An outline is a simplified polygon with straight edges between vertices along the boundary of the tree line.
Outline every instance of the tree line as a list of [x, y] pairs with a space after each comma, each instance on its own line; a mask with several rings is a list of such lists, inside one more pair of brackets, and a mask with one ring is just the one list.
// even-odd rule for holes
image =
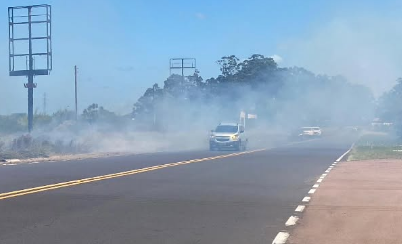
[[237, 119], [240, 110], [259, 115], [258, 119], [261, 124], [279, 124], [286, 126], [337, 124], [361, 124], [369, 122], [373, 118], [375, 100], [371, 92], [367, 87], [351, 83], [341, 76], [316, 75], [306, 69], [297, 67], [285, 68], [279, 67], [272, 58], [257, 54], [255, 54], [242, 61], [234, 55], [226, 56], [217, 61], [221, 71], [220, 75], [204, 80], [198, 71], [191, 75], [183, 77], [179, 75], [173, 74], [165, 80], [162, 87], [156, 84], [146, 90], [143, 96], [138, 99], [133, 108], [133, 116], [139, 124], [161, 127], [181, 128], [206, 123], [212, 123], [227, 119], [232, 120]]
[[[379, 99], [375, 99], [370, 89], [364, 86], [353, 83], [340, 76], [317, 75], [301, 67], [279, 67], [272, 58], [257, 54], [243, 60], [233, 55], [223, 57], [216, 62], [221, 72], [218, 76], [204, 80], [200, 73], [197, 69], [193, 74], [185, 76], [174, 74], [170, 76], [160, 85], [156, 83], [151, 87], [145, 90], [144, 94], [135, 102], [131, 113], [123, 116], [118, 115], [95, 103], [88, 106], [79, 116], [79, 121], [91, 125], [100, 124], [109, 124], [113, 126], [124, 126], [128, 124], [139, 130], [177, 130], [199, 128], [216, 125], [219, 121], [238, 121], [240, 111], [258, 115], [258, 124], [267, 126], [278, 125], [286, 127], [305, 126], [346, 125], [368, 125], [376, 116], [384, 121], [391, 122], [398, 126], [402, 120], [402, 109], [399, 105], [402, 101], [402, 79], [398, 80], [396, 85], [389, 91], [383, 94]], [[75, 112], [64, 109], [49, 115], [35, 113], [34, 122], [36, 126], [56, 126], [66, 121], [75, 120]], [[0, 116], [0, 132], [18, 132], [26, 130], [26, 115], [21, 113], [16, 115]]]

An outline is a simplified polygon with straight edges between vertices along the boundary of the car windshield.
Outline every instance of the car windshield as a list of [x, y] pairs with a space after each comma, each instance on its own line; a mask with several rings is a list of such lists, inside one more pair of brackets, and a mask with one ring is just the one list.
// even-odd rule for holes
[[220, 125], [216, 128], [215, 132], [226, 133], [234, 133], [238, 132], [238, 126], [230, 125]]

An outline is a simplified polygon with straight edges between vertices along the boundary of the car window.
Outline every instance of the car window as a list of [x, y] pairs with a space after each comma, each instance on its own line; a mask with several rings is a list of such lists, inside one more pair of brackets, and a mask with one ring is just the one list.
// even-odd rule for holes
[[221, 125], [217, 126], [217, 127], [215, 131], [217, 132], [224, 133], [234, 133], [238, 132], [238, 126], [226, 125]]

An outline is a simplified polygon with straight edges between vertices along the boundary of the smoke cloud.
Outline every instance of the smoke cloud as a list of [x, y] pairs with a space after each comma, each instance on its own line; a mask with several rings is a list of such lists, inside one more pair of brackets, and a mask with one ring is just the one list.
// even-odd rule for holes
[[300, 65], [319, 74], [337, 75], [341, 74], [347, 77], [349, 81], [367, 86], [372, 89], [373, 92], [377, 97], [389, 89], [394, 85], [397, 78], [401, 76], [402, 48], [400, 44], [402, 41], [402, 33], [399, 28], [402, 24], [402, 18], [398, 16], [385, 16], [381, 14], [376, 15], [370, 14], [363, 15], [356, 12], [352, 16], [335, 18], [331, 21], [313, 29], [309, 34], [307, 33], [301, 38], [294, 39], [284, 43], [280, 47], [286, 59], [288, 65]]

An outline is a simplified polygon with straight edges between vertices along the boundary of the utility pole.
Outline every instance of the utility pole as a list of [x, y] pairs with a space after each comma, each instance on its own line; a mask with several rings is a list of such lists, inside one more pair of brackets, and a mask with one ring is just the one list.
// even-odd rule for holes
[[44, 93], [43, 96], [43, 112], [45, 116], [47, 113], [46, 109], [47, 105], [47, 100], [46, 93]]
[[182, 61], [181, 64], [182, 76], [184, 79], [184, 59], [180, 60]]
[[153, 121], [154, 129], [156, 129], [156, 106], [155, 97], [155, 93], [157, 86], [157, 84], [154, 84], [153, 87], [153, 101], [152, 99], [153, 105]]
[[75, 64], [74, 68], [75, 80], [75, 115], [77, 121], [78, 119], [78, 99], [77, 94], [78, 96], [77, 91], [77, 67]]
[[28, 33], [29, 53], [29, 58], [28, 56], [29, 62], [28, 83], [28, 131], [31, 132], [33, 128], [33, 91], [34, 87], [33, 78], [34, 78], [33, 71], [33, 67], [32, 46], [32, 17], [31, 10], [32, 12], [32, 7], [28, 7]]

